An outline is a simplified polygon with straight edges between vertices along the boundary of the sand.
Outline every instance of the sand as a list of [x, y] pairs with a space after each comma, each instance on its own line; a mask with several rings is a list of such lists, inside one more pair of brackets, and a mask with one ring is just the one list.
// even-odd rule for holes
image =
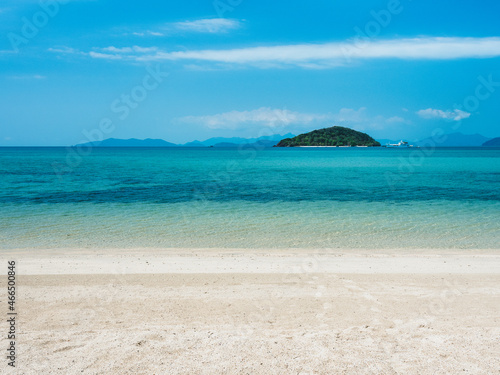
[[[181, 249], [85, 250], [81, 249], [51, 250], [36, 250], [1, 251], [2, 275], [6, 274], [8, 260], [14, 259], [18, 264], [18, 312], [17, 367], [15, 371], [7, 367], [6, 358], [0, 364], [0, 373], [37, 374], [461, 374], [500, 374], [500, 254], [495, 251], [396, 251], [373, 254], [366, 252], [317, 250], [189, 250]], [[7, 311], [5, 276], [0, 291], [2, 311]], [[6, 319], [1, 319], [0, 332], [7, 332]]]

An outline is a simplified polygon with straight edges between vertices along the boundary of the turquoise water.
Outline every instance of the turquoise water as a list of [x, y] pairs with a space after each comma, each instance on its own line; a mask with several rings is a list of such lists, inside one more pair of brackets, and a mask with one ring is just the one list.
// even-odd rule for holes
[[235, 150], [228, 149], [90, 149], [83, 157], [66, 148], [0, 148], [0, 248], [111, 248], [150, 247], [305, 248], [389, 248], [498, 249], [500, 242], [500, 149], [392, 149], [376, 148]]

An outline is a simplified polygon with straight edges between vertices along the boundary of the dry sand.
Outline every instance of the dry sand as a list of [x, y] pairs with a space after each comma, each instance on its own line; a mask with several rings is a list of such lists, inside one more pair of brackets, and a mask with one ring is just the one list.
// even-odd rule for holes
[[[3, 276], [7, 268], [6, 261], [13, 259], [18, 262], [18, 311], [17, 370], [10, 371], [4, 358], [0, 364], [0, 373], [37, 374], [464, 374], [500, 374], [500, 253], [493, 251], [448, 252], [437, 255], [430, 251], [407, 253], [370, 254], [358, 252], [223, 250], [104, 250], [98, 251], [69, 249], [65, 251], [42, 250], [2, 251]], [[7, 311], [5, 276], [0, 291], [2, 311]], [[2, 319], [1, 332], [7, 332], [6, 319]]]

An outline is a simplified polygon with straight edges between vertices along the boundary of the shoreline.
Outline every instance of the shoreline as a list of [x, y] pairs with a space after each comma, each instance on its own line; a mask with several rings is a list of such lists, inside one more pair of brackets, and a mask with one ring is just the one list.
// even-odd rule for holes
[[419, 274], [446, 273], [455, 274], [488, 273], [500, 273], [500, 252], [496, 250], [444, 250], [438, 251], [429, 249], [401, 251], [396, 250], [376, 251], [371, 252], [358, 250], [342, 251], [327, 249], [292, 249], [288, 250], [254, 249], [176, 249], [96, 249], [18, 250], [2, 251], [0, 257], [3, 261], [16, 260], [21, 274], [27, 275], [100, 274], [113, 274], [118, 272], [123, 274], [218, 273], [292, 273], [315, 272], [321, 273], [390, 274], [402, 273]]
[[360, 148], [377, 147], [383, 147], [381, 146], [294, 146], [292, 147], [301, 148]]

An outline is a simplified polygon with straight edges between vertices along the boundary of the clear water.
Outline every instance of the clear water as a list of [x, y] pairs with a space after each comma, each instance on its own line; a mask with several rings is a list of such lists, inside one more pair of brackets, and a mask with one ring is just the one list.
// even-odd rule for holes
[[260, 150], [210, 149], [92, 149], [83, 158], [64, 148], [0, 148], [0, 248], [125, 248], [136, 247], [309, 248], [404, 249], [421, 248], [474, 249], [498, 249], [500, 244], [500, 149], [375, 149], [371, 148], [335, 149], [268, 149]]

